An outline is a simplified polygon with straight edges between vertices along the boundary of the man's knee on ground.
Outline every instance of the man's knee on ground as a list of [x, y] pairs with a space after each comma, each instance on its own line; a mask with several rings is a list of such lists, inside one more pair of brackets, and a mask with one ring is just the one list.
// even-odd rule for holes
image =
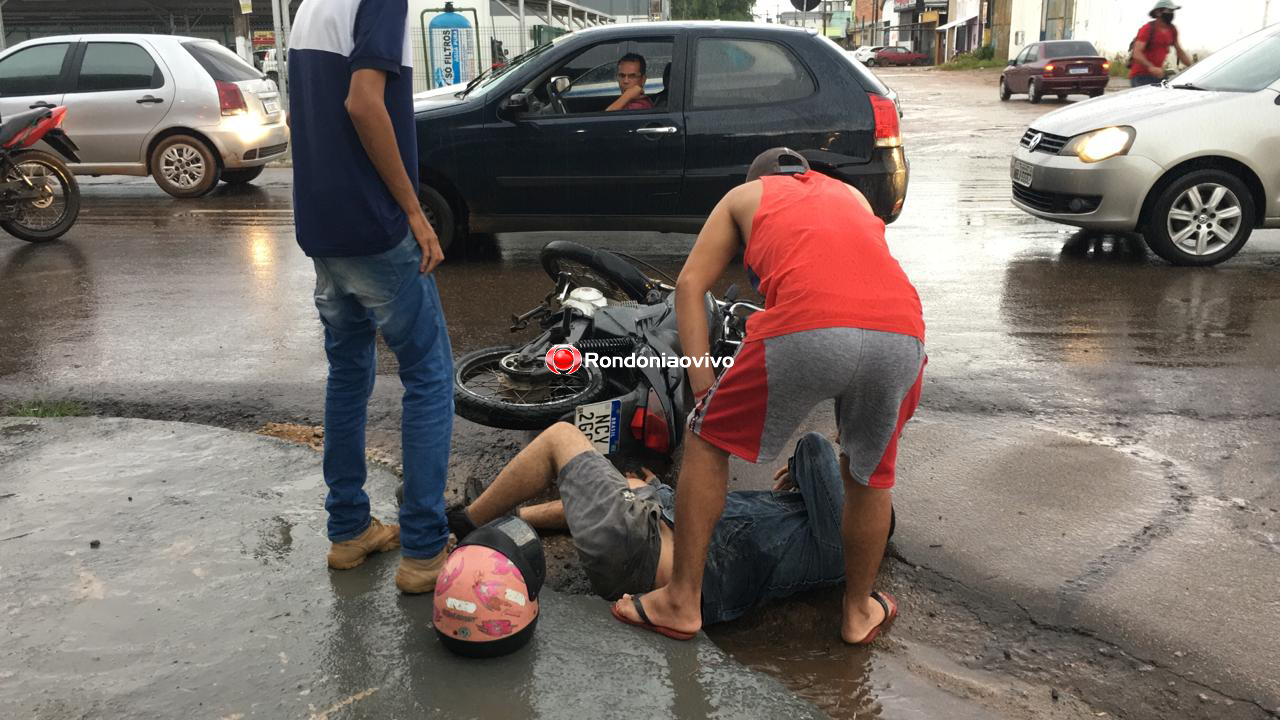
[[557, 422], [542, 432], [535, 441], [546, 444], [557, 472], [567, 464], [573, 458], [582, 453], [593, 449], [593, 445], [578, 428], [566, 422]]

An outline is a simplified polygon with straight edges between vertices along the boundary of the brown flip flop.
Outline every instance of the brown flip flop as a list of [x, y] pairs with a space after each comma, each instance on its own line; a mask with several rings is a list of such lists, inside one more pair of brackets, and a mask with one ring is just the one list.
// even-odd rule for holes
[[885, 609], [885, 617], [880, 623], [870, 630], [866, 637], [857, 642], [845, 644], [858, 646], [869, 645], [877, 639], [883, 632], [887, 632], [898, 614], [898, 606], [893, 595], [887, 592], [872, 591], [870, 596], [878, 602]]
[[641, 602], [642, 594], [635, 594], [630, 597], [640, 621], [634, 621], [619, 613], [617, 601], [611, 607], [611, 612], [616, 619], [626, 624], [648, 630], [676, 640], [687, 641], [695, 637], [696, 633], [684, 632], [653, 624], [648, 617]]

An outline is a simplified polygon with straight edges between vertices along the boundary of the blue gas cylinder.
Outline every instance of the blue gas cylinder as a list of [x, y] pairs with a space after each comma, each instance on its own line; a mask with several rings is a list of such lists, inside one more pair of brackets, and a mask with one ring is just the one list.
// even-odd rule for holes
[[453, 3], [447, 2], [443, 13], [437, 15], [428, 23], [429, 53], [431, 72], [431, 86], [435, 88], [469, 82], [474, 77], [475, 55], [474, 39], [470, 22], [461, 14], [455, 11]]

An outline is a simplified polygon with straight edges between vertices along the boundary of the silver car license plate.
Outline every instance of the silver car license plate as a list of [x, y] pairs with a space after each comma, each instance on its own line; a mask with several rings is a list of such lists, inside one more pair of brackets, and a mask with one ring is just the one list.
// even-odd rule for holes
[[264, 111], [266, 115], [274, 115], [278, 113], [280, 109], [278, 99], [263, 99]]
[[1087, 74], [1091, 71], [1089, 67], [1073, 67], [1069, 69], [1069, 74]]
[[1029, 163], [1014, 158], [1012, 162], [1011, 173], [1013, 182], [1025, 187], [1030, 187], [1032, 184], [1034, 166]]
[[575, 425], [592, 443], [594, 448], [603, 455], [617, 451], [620, 427], [621, 401], [616, 399], [576, 407]]

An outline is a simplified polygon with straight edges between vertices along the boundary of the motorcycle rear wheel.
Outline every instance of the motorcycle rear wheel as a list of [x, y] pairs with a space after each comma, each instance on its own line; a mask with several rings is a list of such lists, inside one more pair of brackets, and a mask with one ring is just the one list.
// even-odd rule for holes
[[80, 191], [75, 177], [61, 160], [49, 153], [37, 150], [24, 150], [10, 156], [12, 163], [5, 177], [6, 181], [17, 180], [24, 175], [35, 184], [43, 183], [48, 193], [37, 200], [26, 200], [18, 202], [14, 217], [0, 221], [0, 227], [13, 236], [25, 241], [35, 243], [52, 241], [60, 237], [70, 229], [77, 219], [81, 201]]
[[584, 365], [569, 375], [540, 375], [522, 379], [515, 373], [508, 372], [500, 364], [504, 358], [518, 352], [521, 348], [505, 346], [481, 349], [461, 356], [455, 362], [454, 391], [456, 413], [462, 417], [485, 426], [522, 430], [539, 430], [550, 426], [581, 405], [596, 401], [605, 389], [605, 377], [598, 368]]
[[615, 254], [570, 241], [556, 240], [545, 244], [540, 254], [541, 263], [549, 276], [558, 282], [561, 273], [572, 275], [575, 287], [590, 286], [600, 290], [609, 300], [645, 302], [649, 291], [655, 285], [632, 264]]

